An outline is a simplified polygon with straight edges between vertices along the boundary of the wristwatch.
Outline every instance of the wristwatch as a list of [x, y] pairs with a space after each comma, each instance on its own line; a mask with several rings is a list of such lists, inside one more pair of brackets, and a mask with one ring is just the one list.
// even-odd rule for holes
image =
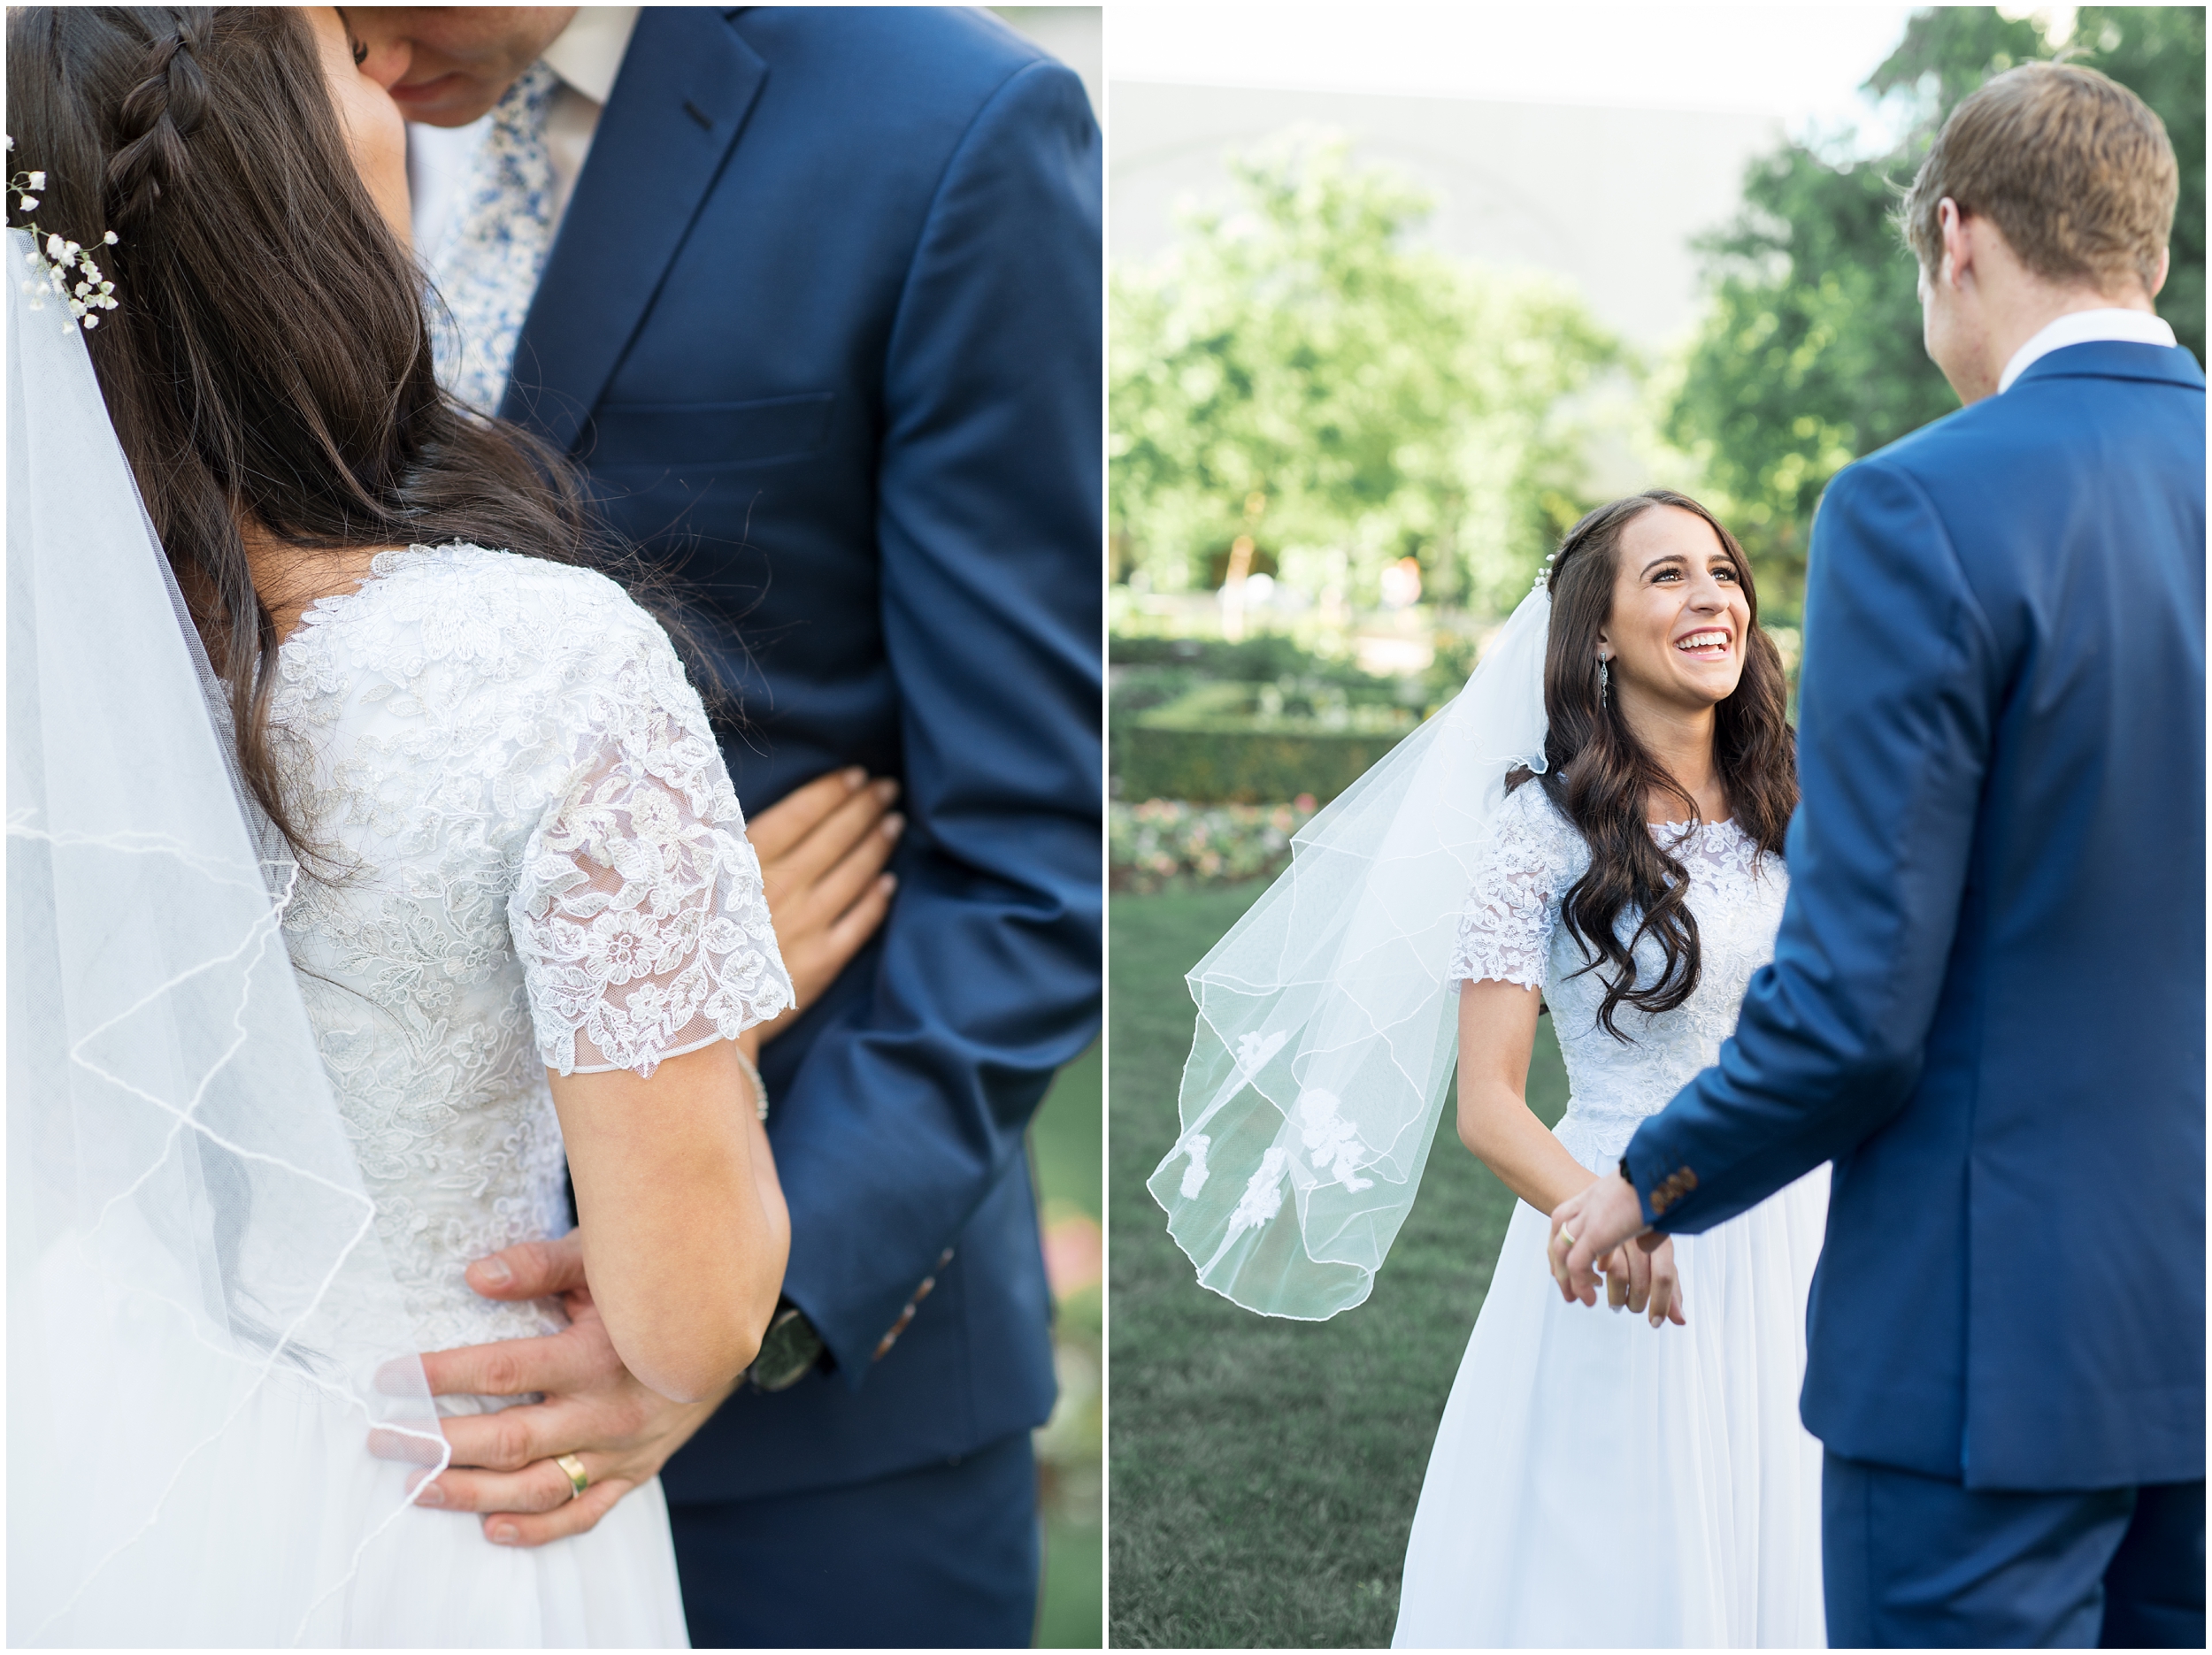
[[783, 1297], [764, 1336], [755, 1361], [747, 1371], [751, 1384], [760, 1391], [773, 1392], [788, 1389], [820, 1363], [826, 1352], [826, 1344], [799, 1307]]

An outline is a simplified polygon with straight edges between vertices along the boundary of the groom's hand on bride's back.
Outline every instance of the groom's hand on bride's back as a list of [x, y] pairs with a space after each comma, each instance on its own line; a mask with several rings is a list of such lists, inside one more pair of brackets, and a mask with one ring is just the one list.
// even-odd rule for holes
[[[590, 1529], [632, 1489], [651, 1478], [712, 1414], [729, 1391], [695, 1404], [671, 1403], [633, 1377], [617, 1354], [585, 1283], [580, 1235], [572, 1233], [557, 1240], [512, 1246], [470, 1266], [467, 1280], [479, 1294], [505, 1301], [560, 1297], [572, 1322], [560, 1334], [425, 1353], [421, 1362], [433, 1395], [542, 1396], [542, 1400], [490, 1414], [448, 1418], [442, 1421], [452, 1465], [419, 1492], [419, 1505], [480, 1514], [488, 1540], [527, 1548]], [[590, 1479], [580, 1497], [556, 1456], [574, 1454]], [[387, 1458], [411, 1458], [405, 1440], [372, 1437], [373, 1449]]]

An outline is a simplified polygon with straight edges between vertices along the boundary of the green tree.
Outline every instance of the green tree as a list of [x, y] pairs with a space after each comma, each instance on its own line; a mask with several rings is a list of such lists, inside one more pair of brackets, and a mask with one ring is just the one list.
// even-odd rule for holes
[[2027, 60], [2060, 55], [2095, 66], [2136, 90], [2165, 120], [2181, 164], [2181, 192], [2172, 242], [2172, 267], [2159, 308], [2201, 361], [2204, 351], [2204, 9], [2195, 7], [2080, 7], [2070, 39], [2054, 42], [2032, 18], [2008, 18], [1993, 8], [1954, 6], [1916, 13], [1901, 44], [1866, 82], [1869, 92], [1901, 103], [1908, 136], [1886, 157], [1854, 158], [1847, 144], [1791, 143], [1749, 168], [1738, 218], [1701, 241], [1710, 304], [1663, 423], [1668, 439], [1694, 459], [1717, 506], [1738, 527], [1763, 576], [1762, 603], [1786, 620], [1801, 601], [1805, 541], [1820, 491], [1840, 467], [1955, 408], [1957, 400], [1922, 349], [1915, 264], [1894, 230], [1893, 209], [1950, 108], [1990, 76]]
[[1354, 167], [1340, 138], [1302, 131], [1231, 164], [1241, 200], [1234, 210], [1193, 217], [1179, 245], [1154, 263], [1114, 272], [1110, 371], [1111, 513], [1121, 572], [1141, 567], [1159, 590], [1188, 588], [1217, 580], [1225, 550], [1245, 537], [1300, 586], [1348, 586], [1348, 598], [1371, 601], [1381, 568], [1409, 555], [1420, 558], [1432, 594], [1493, 609], [1517, 592], [1578, 501], [1580, 441], [1560, 404], [1618, 354], [1569, 289], [1547, 279], [1496, 275], [1405, 243], [1430, 207], [1425, 196], [1387, 169]]
[[1715, 506], [1742, 538], [1761, 575], [1763, 608], [1779, 620], [1793, 617], [1801, 601], [1806, 538], [1821, 489], [1843, 465], [1956, 407], [1955, 395], [1923, 352], [1912, 264], [1887, 220], [1894, 198], [1878, 167], [1832, 163], [1794, 144], [1754, 166], [1745, 182], [1745, 211], [1729, 228], [1702, 241], [1711, 303], [1663, 427], [1668, 439], [1692, 456]]

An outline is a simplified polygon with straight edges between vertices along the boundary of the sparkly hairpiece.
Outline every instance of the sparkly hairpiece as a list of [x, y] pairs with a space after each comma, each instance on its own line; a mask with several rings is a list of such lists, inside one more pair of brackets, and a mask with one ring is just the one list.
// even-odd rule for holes
[[[43, 272], [43, 282], [35, 277], [24, 280], [21, 289], [31, 296], [30, 310], [44, 310], [44, 289], [50, 287], [64, 303], [72, 315], [64, 332], [97, 327], [97, 311], [119, 309], [112, 281], [106, 279], [90, 254], [79, 242], [42, 232], [35, 220], [18, 226], [29, 232], [35, 246], [25, 257], [32, 270]], [[27, 214], [41, 204], [35, 192], [45, 188], [45, 172], [32, 171], [10, 176], [6, 193], [15, 198], [14, 210]], [[111, 229], [104, 235], [104, 245], [118, 245], [119, 237]], [[6, 137], [6, 149], [13, 151], [12, 135]]]

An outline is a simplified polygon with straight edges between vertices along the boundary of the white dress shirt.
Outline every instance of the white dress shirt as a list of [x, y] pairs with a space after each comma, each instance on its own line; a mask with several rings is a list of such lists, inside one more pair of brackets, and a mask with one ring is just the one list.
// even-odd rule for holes
[[[604, 104], [611, 94], [639, 18], [639, 6], [580, 7], [573, 19], [541, 57], [562, 81], [547, 118], [546, 142], [554, 178], [554, 209], [556, 231], [582, 169]], [[471, 162], [490, 124], [489, 111], [475, 121], [453, 129], [411, 123], [408, 158], [415, 247], [425, 259], [433, 261], [465, 182]]]
[[2052, 351], [2077, 344], [2096, 341], [2135, 342], [2172, 347], [2177, 344], [2176, 335], [2169, 323], [2146, 311], [2115, 307], [2073, 312], [2057, 318], [2037, 333], [2013, 354], [2000, 377], [1999, 394], [2007, 391], [2030, 364]]

